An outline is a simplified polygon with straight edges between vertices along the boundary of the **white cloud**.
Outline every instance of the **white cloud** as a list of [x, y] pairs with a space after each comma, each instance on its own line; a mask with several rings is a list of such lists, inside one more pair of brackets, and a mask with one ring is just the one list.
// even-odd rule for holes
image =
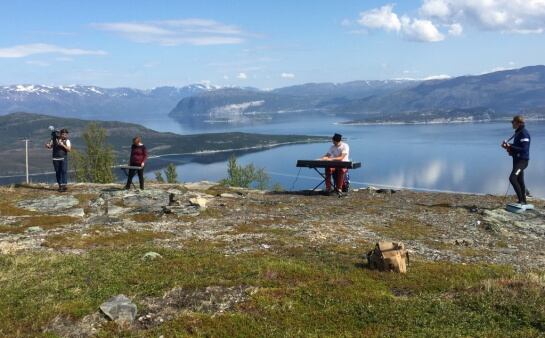
[[41, 43], [34, 44], [18, 45], [12, 47], [0, 48], [0, 58], [20, 58], [38, 54], [58, 54], [71, 56], [94, 55], [107, 55], [106, 51], [98, 50], [88, 50], [73, 48], [66, 48], [54, 45]]
[[436, 42], [444, 40], [444, 35], [441, 33], [439, 31], [432, 22], [428, 20], [412, 19], [408, 17], [404, 16], [401, 20], [402, 24], [402, 32], [404, 36], [408, 39], [413, 41], [426, 42]]
[[374, 29], [383, 29], [387, 31], [399, 31], [401, 27], [401, 23], [396, 13], [393, 12], [393, 5], [389, 4], [381, 7], [377, 9], [373, 9], [366, 11], [360, 13], [360, 17], [358, 23], [363, 26]]
[[243, 72], [242, 72], [238, 74], [237, 77], [238, 79], [242, 79], [243, 80], [247, 79], [247, 74]]
[[224, 75], [223, 78], [225, 80], [229, 80], [229, 76], [228, 75]]
[[360, 13], [360, 17], [358, 23], [366, 28], [373, 29], [382, 29], [386, 31], [394, 31], [399, 33], [408, 40], [423, 42], [435, 42], [444, 40], [444, 35], [439, 31], [432, 21], [413, 18], [406, 16], [399, 18], [397, 14], [393, 12], [393, 5], [386, 5], [379, 8], [369, 10]]
[[185, 44], [196, 45], [214, 45], [237, 44], [243, 43], [251, 34], [246, 33], [236, 26], [224, 24], [213, 20], [194, 18], [185, 19], [142, 22], [129, 22], [97, 23], [90, 25], [94, 28], [115, 33], [137, 43], [154, 43], [165, 46], [173, 46]]
[[463, 33], [463, 29], [462, 25], [458, 24], [459, 23], [454, 23], [449, 26], [448, 34], [452, 36], [459, 36]]
[[[389, 32], [397, 32], [400, 36], [412, 41], [427, 42], [435, 42], [444, 40], [447, 33], [451, 36], [458, 36], [462, 34], [465, 26], [475, 26], [481, 29], [486, 30], [523, 34], [540, 34], [545, 32], [545, 0], [423, 0], [419, 9], [417, 17], [395, 14], [393, 4], [389, 4], [376, 8], [361, 12], [357, 21], [359, 25], [367, 29], [383, 30]], [[448, 32], [441, 32], [437, 27], [441, 27]]]
[[295, 74], [291, 73], [283, 73], [282, 72], [281, 77], [287, 79], [291, 79], [295, 78]]
[[545, 0], [425, 0], [420, 9], [421, 14], [427, 17], [437, 19], [447, 23], [463, 21], [470, 23], [482, 29], [524, 34], [537, 33], [541, 33], [545, 31]]
[[425, 0], [422, 5], [420, 9], [421, 14], [425, 16], [443, 18], [448, 17], [451, 13], [449, 6], [447, 2], [443, 0]]

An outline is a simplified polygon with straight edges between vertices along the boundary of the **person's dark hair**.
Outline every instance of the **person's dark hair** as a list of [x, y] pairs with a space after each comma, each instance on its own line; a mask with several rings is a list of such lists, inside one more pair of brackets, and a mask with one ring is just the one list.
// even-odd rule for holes
[[60, 132], [61, 134], [64, 133], [68, 134], [70, 132], [65, 128], [61, 129]]
[[337, 133], [335, 133], [332, 138], [332, 140], [336, 142], [340, 142], [342, 139], [342, 135]]
[[523, 116], [519, 115], [515, 115], [517, 116], [514, 116], [512, 122], [517, 122], [519, 124], [524, 125], [525, 123]]
[[141, 136], [135, 136], [132, 140], [133, 144], [134, 143], [138, 140], [141, 141], [142, 140]]

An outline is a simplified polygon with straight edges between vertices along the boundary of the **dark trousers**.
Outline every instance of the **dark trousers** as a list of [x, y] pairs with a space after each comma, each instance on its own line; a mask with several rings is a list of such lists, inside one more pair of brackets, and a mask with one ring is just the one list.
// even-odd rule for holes
[[128, 189], [129, 189], [131, 184], [132, 184], [132, 180], [136, 173], [138, 173], [139, 182], [140, 186], [140, 189], [144, 189], [144, 169], [129, 169], [129, 171], [126, 186], [124, 186]]
[[56, 175], [56, 180], [59, 186], [68, 184], [67, 183], [67, 182], [68, 160], [66, 156], [63, 160], [53, 160], [53, 164]]
[[513, 169], [510, 175], [509, 179], [517, 195], [518, 201], [519, 203], [526, 204], [526, 188], [524, 180], [524, 171], [528, 165], [528, 160], [518, 159], [513, 158]]

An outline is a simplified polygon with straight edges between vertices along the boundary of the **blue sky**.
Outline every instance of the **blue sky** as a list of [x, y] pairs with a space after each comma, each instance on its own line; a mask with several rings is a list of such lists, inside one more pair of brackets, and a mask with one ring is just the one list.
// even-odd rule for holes
[[58, 85], [83, 84], [110, 87], [124, 86], [142, 88], [170, 85], [178, 86], [205, 81], [219, 85], [253, 86], [261, 88], [273, 88], [308, 82], [343, 82], [355, 80], [410, 78], [420, 79], [439, 76], [458, 76], [545, 63], [545, 0], [463, 0], [375, 1], [284, 0], [268, 1], [160, 1], [75, 1], [19, 0], [2, 2], [0, 6], [0, 85], [24, 83]]

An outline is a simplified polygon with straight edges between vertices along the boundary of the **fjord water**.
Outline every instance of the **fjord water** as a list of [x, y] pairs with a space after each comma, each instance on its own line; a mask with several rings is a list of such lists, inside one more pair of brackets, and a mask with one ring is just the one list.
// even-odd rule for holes
[[[367, 185], [432, 190], [496, 194], [501, 195], [506, 193], [512, 160], [500, 146], [501, 141], [514, 134], [509, 122], [412, 125], [348, 125], [338, 124], [339, 118], [307, 117], [298, 121], [248, 124], [215, 124], [192, 126], [176, 123], [167, 118], [147, 121], [145, 125], [155, 130], [176, 132], [183, 134], [207, 132], [238, 131], [274, 134], [298, 134], [331, 136], [335, 132], [342, 133], [350, 147], [351, 160], [363, 162], [362, 168], [350, 171], [351, 182], [354, 187], [362, 187]], [[284, 189], [310, 189], [320, 182], [320, 177], [311, 169], [294, 167], [298, 159], [316, 159], [326, 152], [331, 143], [320, 143], [285, 146], [240, 156], [237, 160], [242, 164], [252, 163], [258, 167], [264, 167], [271, 177], [271, 183], [280, 183]], [[525, 176], [528, 188], [534, 196], [545, 197], [545, 121], [530, 121], [526, 124], [532, 136], [531, 159]], [[208, 164], [188, 163], [178, 165], [178, 176], [182, 181], [217, 180], [226, 177], [226, 161]], [[508, 193], [513, 194], [511, 187]]]

